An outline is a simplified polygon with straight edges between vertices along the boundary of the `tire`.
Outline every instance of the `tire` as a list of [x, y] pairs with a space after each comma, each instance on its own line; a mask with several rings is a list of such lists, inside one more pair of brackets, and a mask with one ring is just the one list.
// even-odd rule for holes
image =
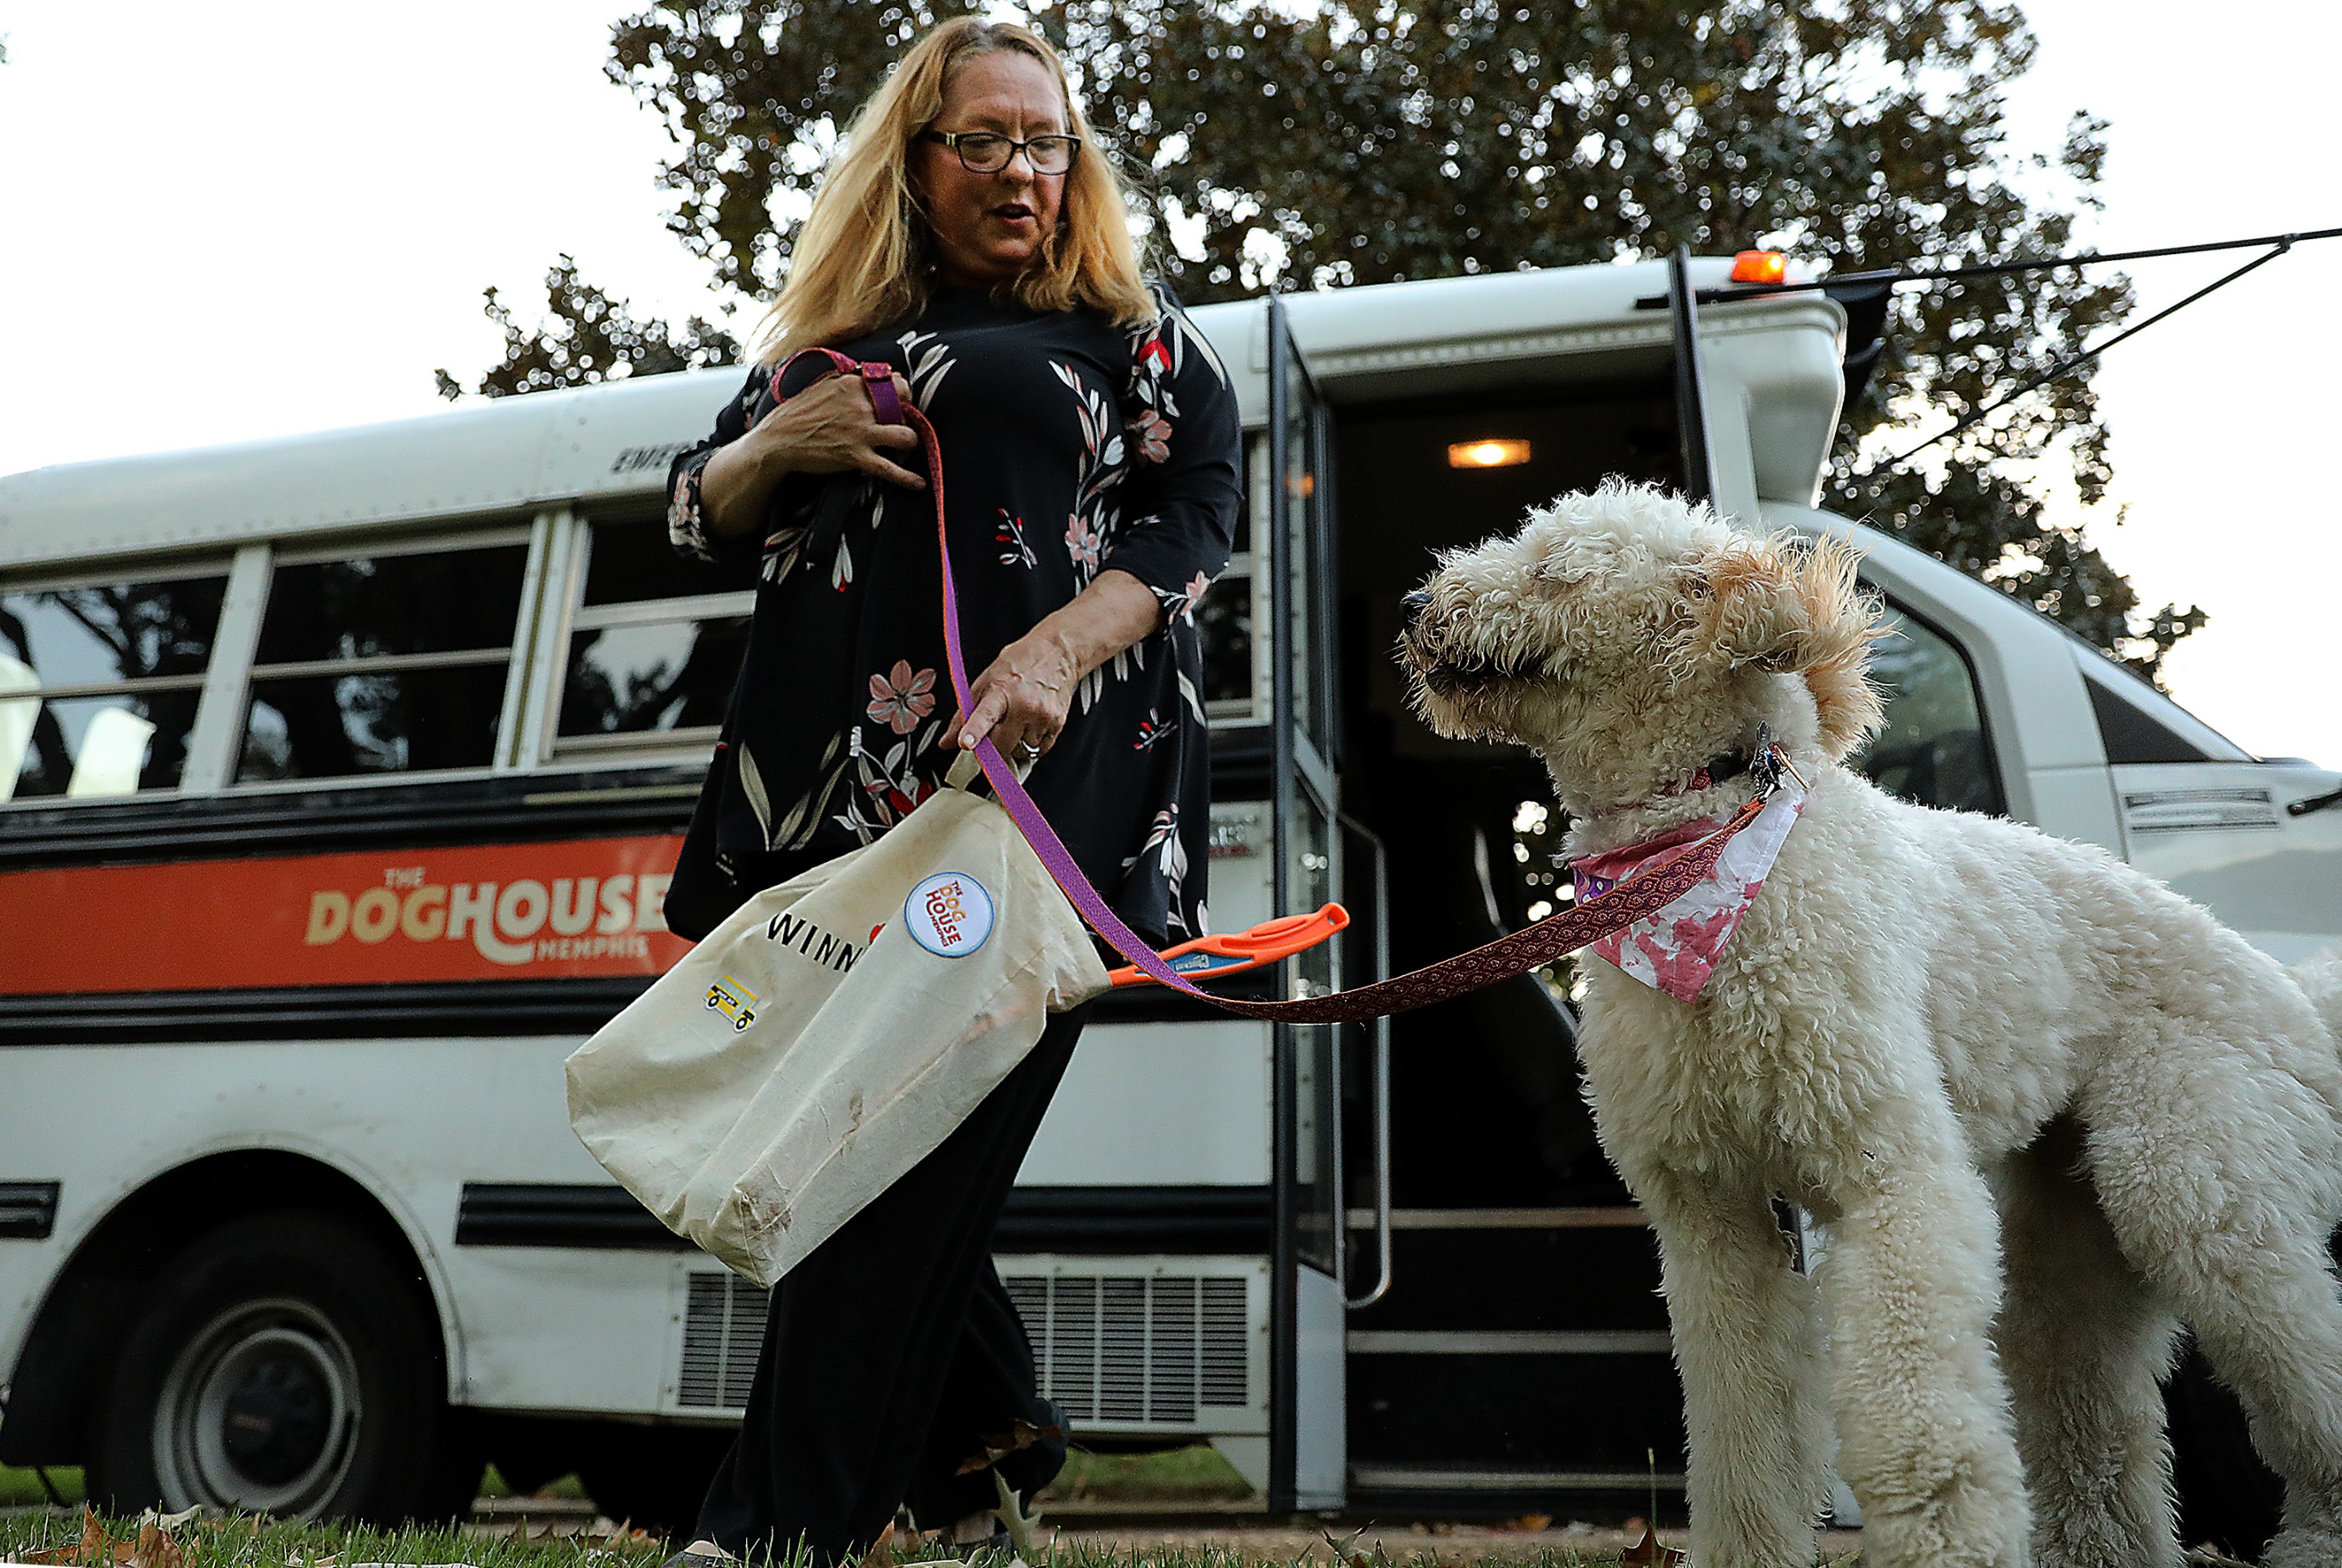
[[2165, 1389], [2183, 1545], [2209, 1544], [2243, 1562], [2257, 1562], [2279, 1525], [2283, 1498], [2282, 1481], [2266, 1467], [2250, 1443], [2247, 1417], [2234, 1393], [2218, 1382], [2191, 1339]]
[[446, 1404], [444, 1357], [437, 1317], [410, 1261], [392, 1258], [365, 1233], [331, 1214], [291, 1209], [257, 1214], [226, 1223], [193, 1243], [152, 1281], [122, 1345], [115, 1379], [102, 1407], [89, 1478], [91, 1493], [125, 1514], [150, 1506], [172, 1512], [200, 1504], [299, 1518], [344, 1517], [380, 1523], [455, 1517], [467, 1508], [481, 1471], [463, 1424]]
[[715, 1473], [734, 1436], [728, 1429], [623, 1426], [606, 1423], [584, 1446], [576, 1473], [603, 1516], [663, 1535], [688, 1540]]

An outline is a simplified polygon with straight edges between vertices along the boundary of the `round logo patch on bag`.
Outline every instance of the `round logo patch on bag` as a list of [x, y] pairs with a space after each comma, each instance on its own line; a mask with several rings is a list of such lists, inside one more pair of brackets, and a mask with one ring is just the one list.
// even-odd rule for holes
[[945, 957], [962, 957], [979, 949], [987, 939], [996, 919], [993, 897], [974, 877], [964, 873], [946, 872], [926, 878], [912, 890], [905, 904], [905, 925], [916, 941], [928, 951]]

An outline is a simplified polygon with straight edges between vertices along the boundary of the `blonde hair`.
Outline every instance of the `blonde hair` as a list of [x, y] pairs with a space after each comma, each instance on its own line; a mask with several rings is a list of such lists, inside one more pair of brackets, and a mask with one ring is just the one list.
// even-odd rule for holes
[[1015, 50], [1038, 60], [1054, 75], [1080, 147], [1065, 181], [1059, 228], [1044, 239], [1040, 259], [1009, 287], [1019, 304], [1045, 313], [1087, 305], [1125, 326], [1146, 323], [1156, 315], [1130, 236], [1125, 188], [1091, 133], [1056, 52], [1038, 35], [1016, 24], [963, 16], [938, 25], [915, 44], [849, 125], [842, 151], [826, 173], [793, 248], [787, 280], [759, 329], [758, 361], [767, 366], [801, 348], [846, 340], [918, 315], [932, 294], [932, 238], [907, 173], [910, 145], [940, 111], [948, 82], [961, 65], [981, 54]]

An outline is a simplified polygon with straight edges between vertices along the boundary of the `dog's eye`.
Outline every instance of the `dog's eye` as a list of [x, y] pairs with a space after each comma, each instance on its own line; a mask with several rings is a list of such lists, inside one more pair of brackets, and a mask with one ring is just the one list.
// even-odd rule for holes
[[1696, 601], [1706, 601], [1713, 596], [1714, 589], [1713, 583], [1706, 573], [1696, 570], [1684, 572], [1681, 577], [1681, 590], [1686, 598]]

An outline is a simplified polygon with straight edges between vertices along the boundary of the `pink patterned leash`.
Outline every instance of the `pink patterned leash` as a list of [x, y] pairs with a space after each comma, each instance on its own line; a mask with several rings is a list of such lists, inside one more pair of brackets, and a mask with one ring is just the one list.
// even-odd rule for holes
[[[1731, 840], [1756, 820], [1775, 788], [1778, 753], [1771, 747], [1755, 769], [1760, 789], [1716, 832], [1674, 853], [1592, 899], [1476, 949], [1394, 978], [1322, 996], [1282, 1001], [1250, 1001], [1216, 995], [1173, 971], [1146, 942], [1130, 930], [1095, 890], [992, 741], [979, 741], [975, 752], [998, 799], [1061, 890], [1098, 934], [1151, 979], [1204, 1002], [1238, 1014], [1300, 1024], [1361, 1021], [1442, 1001], [1520, 974], [1602, 939], [1660, 912], [1706, 880]], [[832, 350], [809, 349], [865, 383], [881, 423], [907, 424], [919, 434], [933, 496], [942, 573], [942, 614], [948, 668], [961, 714], [973, 710], [946, 525], [944, 479], [936, 433], [921, 409], [904, 406], [893, 386], [894, 367], [882, 362], [857, 363]], [[773, 374], [772, 388], [778, 400], [781, 376], [794, 356]]]

